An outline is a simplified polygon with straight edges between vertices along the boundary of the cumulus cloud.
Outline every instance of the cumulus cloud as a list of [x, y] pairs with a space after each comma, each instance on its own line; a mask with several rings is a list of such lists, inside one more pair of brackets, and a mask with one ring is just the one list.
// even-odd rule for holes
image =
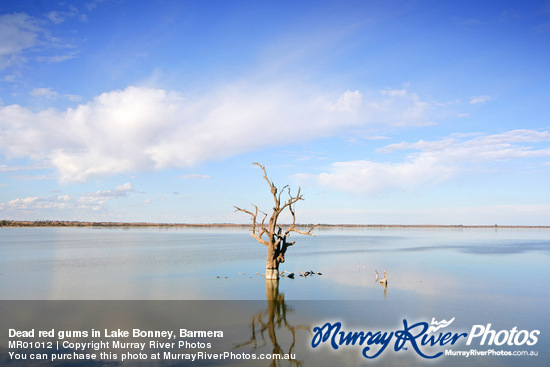
[[285, 84], [258, 87], [242, 83], [235, 83], [201, 96], [185, 96], [178, 92], [134, 86], [102, 94], [89, 102], [63, 111], [52, 109], [35, 112], [18, 105], [0, 107], [0, 146], [3, 154], [9, 158], [26, 157], [55, 166], [62, 181], [83, 181], [93, 176], [172, 167], [189, 167], [203, 161], [220, 159], [267, 146], [282, 145], [329, 135], [342, 128], [372, 124], [416, 125], [425, 123], [431, 105], [405, 90], [363, 94], [359, 91], [345, 91], [339, 94], [323, 94], [311, 89]]
[[[505, 160], [550, 156], [550, 132], [521, 129], [493, 135], [474, 134], [463, 135], [457, 134], [440, 140], [430, 141], [421, 140], [413, 143], [404, 142], [390, 145], [377, 150], [378, 153], [389, 153], [402, 150], [412, 150], [401, 163], [382, 163], [363, 160], [333, 163], [328, 171], [317, 175], [302, 174], [297, 177], [303, 179], [315, 179], [319, 184], [340, 190], [363, 194], [383, 191], [387, 189], [399, 189], [406, 190], [425, 185], [437, 184], [467, 170], [472, 166], [489, 162]], [[542, 143], [544, 146], [537, 149], [524, 143], [533, 144]]]
[[55, 195], [47, 197], [30, 197], [14, 199], [0, 204], [0, 210], [8, 210], [29, 211], [47, 209], [90, 209], [96, 211], [101, 209], [107, 201], [127, 196], [128, 192], [135, 192], [134, 187], [130, 182], [116, 187], [114, 190], [101, 190], [76, 196], [68, 195]]

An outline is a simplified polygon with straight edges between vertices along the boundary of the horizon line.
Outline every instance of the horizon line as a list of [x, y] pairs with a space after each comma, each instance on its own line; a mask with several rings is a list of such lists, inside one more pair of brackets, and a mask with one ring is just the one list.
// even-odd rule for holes
[[[80, 221], [58, 220], [0, 220], [0, 227], [199, 227], [203, 228], [208, 227], [225, 227], [229, 228], [234, 227], [248, 227], [252, 224], [236, 223], [166, 223], [144, 222], [128, 222], [98, 221]], [[316, 228], [330, 227], [333, 228], [429, 228], [514, 228], [550, 229], [550, 225], [501, 225], [497, 224], [491, 225], [475, 224], [471, 225], [457, 224], [359, 224], [345, 223], [335, 224], [321, 223], [316, 225]], [[296, 226], [305, 227], [315, 225], [304, 223], [302, 224], [296, 224]], [[291, 224], [280, 224], [286, 226]]]

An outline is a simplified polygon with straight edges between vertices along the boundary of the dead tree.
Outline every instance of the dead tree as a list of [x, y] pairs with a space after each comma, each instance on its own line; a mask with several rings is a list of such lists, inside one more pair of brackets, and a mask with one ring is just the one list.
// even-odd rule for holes
[[[244, 209], [235, 206], [236, 210], [249, 214], [252, 218], [252, 226], [250, 235], [263, 245], [267, 246], [266, 274], [266, 279], [279, 279], [279, 274], [278, 269], [280, 263], [284, 263], [286, 251], [290, 246], [294, 245], [295, 241], [288, 241], [289, 236], [294, 232], [299, 234], [315, 236], [312, 231], [316, 225], [311, 226], [308, 231], [302, 231], [296, 228], [296, 222], [294, 205], [300, 200], [304, 200], [299, 187], [296, 196], [293, 196], [288, 185], [279, 190], [268, 177], [264, 166], [254, 161], [254, 164], [261, 168], [264, 174], [264, 178], [269, 185], [274, 202], [273, 210], [268, 223], [264, 224], [268, 215], [258, 209], [256, 205], [252, 204], [255, 209], [254, 212]], [[285, 229], [277, 223], [280, 214], [284, 212], [287, 208], [292, 217], [292, 223]], [[288, 194], [288, 198], [286, 201], [281, 197], [285, 190]], [[263, 216], [260, 223], [258, 220], [258, 216], [260, 212]]]

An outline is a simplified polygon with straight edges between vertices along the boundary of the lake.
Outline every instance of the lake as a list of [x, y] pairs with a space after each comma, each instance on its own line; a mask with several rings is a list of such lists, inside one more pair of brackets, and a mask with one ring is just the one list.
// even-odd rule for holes
[[[471, 358], [446, 356], [433, 361], [446, 365], [462, 365], [475, 361], [476, 365], [546, 365], [550, 364], [549, 347], [550, 318], [547, 311], [550, 305], [550, 229], [382, 229], [318, 229], [316, 237], [295, 236], [296, 244], [290, 248], [281, 269], [296, 273], [312, 270], [323, 274], [304, 277], [282, 278], [276, 286], [266, 284], [264, 277], [266, 248], [249, 236], [247, 230], [232, 229], [146, 228], [1, 228], [0, 233], [0, 296], [3, 313], [15, 324], [49, 327], [88, 328], [115, 324], [119, 327], [148, 326], [155, 329], [178, 322], [212, 328], [223, 326], [231, 336], [215, 343], [219, 350], [237, 349], [251, 353], [275, 349], [275, 345], [294, 350], [300, 363], [307, 365], [328, 365], [345, 361], [345, 365], [366, 365], [373, 362], [362, 357], [360, 346], [348, 346], [337, 350], [324, 344], [315, 349], [310, 347], [314, 328], [328, 322], [340, 322], [350, 330], [403, 330], [403, 320], [410, 322], [456, 319], [449, 330], [471, 333], [472, 325], [490, 325], [495, 330], [539, 330], [538, 342], [532, 347], [502, 344], [496, 349], [537, 351], [537, 357], [514, 357], [492, 356]], [[421, 365], [427, 361], [413, 351], [393, 351], [393, 344], [375, 362], [379, 365], [407, 364]], [[376, 280], [375, 271], [388, 273], [388, 287], [383, 287]], [[271, 333], [260, 343], [249, 335], [259, 335], [260, 325]], [[475, 346], [479, 351], [495, 348], [485, 344]], [[274, 343], [273, 336], [277, 330], [283, 335]], [[463, 342], [457, 350], [471, 350]], [[286, 361], [287, 365], [296, 365], [295, 361]], [[239, 365], [247, 361], [230, 361]]]

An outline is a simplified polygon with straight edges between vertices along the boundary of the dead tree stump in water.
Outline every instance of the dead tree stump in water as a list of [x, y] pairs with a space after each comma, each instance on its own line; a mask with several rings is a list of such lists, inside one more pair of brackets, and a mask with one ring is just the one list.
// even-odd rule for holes
[[[285, 255], [288, 247], [294, 245], [295, 241], [288, 241], [288, 237], [294, 232], [299, 234], [315, 236], [312, 231], [317, 225], [313, 225], [306, 231], [302, 231], [296, 228], [295, 205], [299, 200], [303, 200], [300, 187], [294, 196], [287, 184], [280, 191], [268, 177], [264, 166], [254, 162], [264, 173], [264, 178], [269, 185], [271, 194], [274, 201], [274, 205], [272, 213], [267, 224], [264, 223], [268, 215], [258, 209], [256, 205], [252, 204], [256, 210], [251, 211], [235, 206], [236, 210], [249, 214], [252, 218], [252, 226], [250, 235], [263, 245], [267, 246], [266, 270], [265, 275], [267, 280], [279, 279], [279, 264], [285, 262]], [[292, 217], [292, 223], [285, 229], [277, 223], [280, 214], [288, 209]], [[286, 191], [288, 194], [288, 198], [285, 202], [281, 196]], [[264, 214], [260, 223], [258, 220], [258, 213]]]

